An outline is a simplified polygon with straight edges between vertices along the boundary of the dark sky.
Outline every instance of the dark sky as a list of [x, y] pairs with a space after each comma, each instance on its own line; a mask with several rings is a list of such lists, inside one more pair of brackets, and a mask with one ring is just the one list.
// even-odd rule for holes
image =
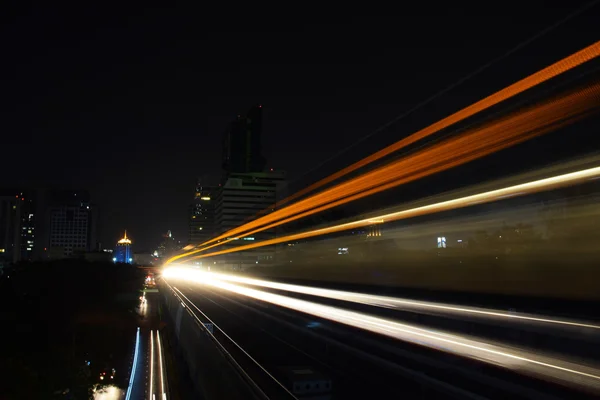
[[[219, 177], [221, 135], [230, 120], [258, 102], [265, 108], [264, 151], [271, 167], [287, 170], [293, 180], [391, 119], [564, 17], [575, 2], [481, 2], [480, 8], [472, 8], [473, 1], [442, 8], [427, 3], [422, 8], [370, 9], [310, 10], [241, 9], [211, 10], [204, 8], [127, 9], [63, 8], [16, 9], [2, 15], [2, 51], [1, 82], [4, 105], [0, 108], [2, 181], [0, 185], [30, 187], [54, 185], [89, 189], [101, 212], [100, 239], [110, 246], [126, 228], [138, 246], [148, 249], [157, 244], [161, 233], [171, 228], [177, 238], [186, 239], [186, 213], [197, 177], [207, 174]], [[407, 120], [406, 127], [421, 127], [599, 39], [597, 23], [600, 14], [596, 6], [435, 101], [425, 111]], [[339, 168], [370, 150], [411, 133], [401, 125], [330, 162], [329, 168]]]

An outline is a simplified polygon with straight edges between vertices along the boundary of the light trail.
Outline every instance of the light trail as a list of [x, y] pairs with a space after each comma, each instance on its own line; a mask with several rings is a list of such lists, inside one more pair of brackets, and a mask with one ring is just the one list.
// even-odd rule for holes
[[163, 359], [161, 341], [159, 332], [157, 329], [156, 333], [157, 337], [157, 344], [158, 348], [157, 349], [158, 353], [159, 365], [159, 370], [161, 387], [162, 399], [166, 400], [166, 392], [164, 384], [164, 380]]
[[[286, 284], [259, 279], [247, 278], [236, 275], [201, 271], [195, 269], [177, 268], [173, 267], [166, 270], [175, 269], [176, 274], [185, 274], [185, 271], [193, 271], [201, 281], [204, 277], [211, 279], [267, 288], [351, 302], [380, 307], [407, 310], [418, 312], [436, 311], [442, 314], [458, 314], [479, 317], [489, 317], [510, 320], [520, 320], [581, 328], [600, 329], [600, 325], [596, 325], [582, 322], [558, 319], [545, 316], [537, 316], [504, 312], [499, 310], [459, 306], [450, 304], [421, 301], [361, 293], [328, 289], [299, 285]], [[183, 269], [179, 273], [177, 269]]]
[[[230, 231], [234, 234], [252, 228], [256, 229], [200, 249], [175, 256], [166, 261], [165, 265], [182, 258], [219, 246], [232, 240], [262, 231], [374, 194], [474, 160], [564, 126], [584, 116], [598, 105], [600, 98], [600, 84], [594, 84], [589, 87], [545, 102], [476, 128], [471, 129], [436, 146], [421, 151], [381, 167], [333, 187], [322, 192]], [[269, 225], [261, 226], [266, 221], [276, 221]]]
[[137, 363], [139, 347], [140, 328], [139, 327], [137, 328], [135, 348], [134, 353], [133, 364], [129, 382], [125, 398], [125, 400], [130, 400], [131, 394], [133, 387], [136, 369], [137, 367]]
[[[292, 398], [296, 398], [289, 390], [289, 389], [276, 378], [263, 366], [254, 358], [240, 345], [232, 338], [191, 301], [178, 289], [173, 287], [167, 283], [170, 288], [179, 294], [175, 293], [184, 308], [187, 307], [182, 297], [205, 318], [212, 324], [214, 329], [218, 330], [225, 338], [237, 348], [256, 366], [271, 380], [281, 388], [286, 393]], [[199, 324], [204, 325], [204, 322], [193, 312], [189, 313], [194, 317]], [[215, 338], [216, 341], [223, 350], [226, 351], [225, 347]], [[208, 333], [214, 338], [213, 333], [207, 330]], [[262, 392], [259, 386], [255, 387]]]
[[150, 356], [150, 373], [149, 394], [149, 398], [152, 399], [154, 398], [153, 391], [153, 380], [154, 374], [153, 370], [154, 358], [154, 345], [153, 332], [151, 329], [150, 334], [150, 341], [151, 345], [150, 347], [151, 351]]
[[[495, 93], [425, 128], [406, 138], [399, 141], [344, 169], [285, 199], [276, 205], [281, 205], [338, 179], [358, 169], [395, 152], [409, 145], [425, 138], [441, 130], [459, 122], [548, 80], [597, 57], [600, 53], [600, 41], [591, 45]], [[223, 244], [222, 240], [233, 237], [240, 237], [252, 234], [238, 235], [242, 232], [273, 222], [275, 213], [285, 210], [289, 212], [295, 204], [262, 217], [229, 231], [206, 242], [200, 246], [205, 246], [212, 243]], [[174, 256], [167, 260], [165, 265], [184, 257], [208, 249], [204, 248], [191, 251], [185, 254]], [[306, 210], [295, 211], [301, 212]]]
[[189, 281], [214, 287], [254, 299], [358, 328], [404, 341], [496, 365], [523, 373], [559, 381], [563, 384], [570, 385], [576, 384], [596, 392], [600, 391], [600, 371], [596, 368], [562, 360], [535, 352], [511, 348], [500, 344], [490, 343], [456, 334], [427, 329], [414, 325], [402, 323], [358, 312], [266, 292], [194, 274], [188, 270], [168, 269], [162, 275], [167, 279]]
[[600, 166], [587, 169], [516, 185], [450, 200], [408, 209], [346, 223], [276, 238], [234, 248], [213, 252], [209, 254], [196, 256], [190, 259], [196, 259], [252, 249], [275, 244], [294, 241], [372, 225], [372, 219], [381, 219], [387, 222], [431, 214], [495, 201], [559, 188], [584, 182], [588, 180], [600, 177]]
[[276, 208], [297, 198], [314, 191], [321, 187], [380, 159], [461, 121], [517, 95], [531, 88], [549, 80], [565, 72], [597, 57], [600, 55], [600, 41], [599, 41], [527, 77], [522, 79], [503, 89], [467, 107], [462, 109], [423, 129], [333, 174], [313, 184], [278, 202], [270, 208]]

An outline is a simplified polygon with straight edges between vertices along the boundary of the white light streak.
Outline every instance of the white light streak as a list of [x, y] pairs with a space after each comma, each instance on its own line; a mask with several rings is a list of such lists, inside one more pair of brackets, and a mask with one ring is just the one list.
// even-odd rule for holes
[[[573, 172], [498, 189], [422, 206], [415, 207], [378, 216], [335, 225], [313, 230], [262, 241], [249, 245], [240, 246], [239, 248], [216, 251], [202, 255], [193, 256], [189, 254], [190, 260], [246, 250], [259, 247], [314, 237], [372, 225], [374, 220], [383, 220], [387, 222], [411, 218], [481, 204], [489, 203], [511, 197], [520, 196], [577, 184], [600, 176], [600, 166]], [[176, 257], [184, 257], [189, 256], [184, 254]], [[171, 264], [168, 261], [165, 265]]]
[[204, 276], [208, 278], [286, 291], [357, 303], [387, 308], [407, 310], [417, 312], [423, 312], [434, 311], [440, 314], [458, 314], [483, 318], [490, 317], [497, 319], [519, 320], [583, 328], [600, 329], [600, 325], [568, 320], [558, 319], [545, 316], [537, 316], [504, 312], [500, 310], [467, 307], [448, 304], [412, 300], [408, 299], [328, 289], [298, 285], [286, 284], [264, 280], [249, 278], [228, 274], [199, 271], [195, 271], [200, 277]]
[[579, 385], [595, 391], [600, 391], [600, 373], [598, 369], [542, 355], [538, 352], [515, 349], [499, 344], [486, 343], [479, 339], [472, 339], [459, 334], [454, 334], [422, 328], [415, 325], [406, 324], [362, 313], [284, 296], [241, 286], [202, 275], [187, 270], [172, 268], [164, 272], [163, 277], [170, 279], [181, 279], [215, 287], [237, 294], [273, 304], [379, 334], [443, 351], [497, 365], [520, 372], [560, 381], [564, 384], [571, 384], [575, 382]]
[[154, 345], [153, 332], [151, 329], [150, 334], [150, 344], [151, 342], [150, 351], [151, 349], [150, 358], [150, 373], [149, 392], [149, 396], [150, 398], [154, 398], [153, 393], [153, 377], [154, 351]]
[[161, 387], [162, 399], [166, 400], [166, 396], [164, 382], [163, 360], [162, 353], [161, 341], [158, 329], [156, 333], [157, 337], [157, 344], [158, 348], [157, 349], [158, 353], [159, 365], [159, 370]]

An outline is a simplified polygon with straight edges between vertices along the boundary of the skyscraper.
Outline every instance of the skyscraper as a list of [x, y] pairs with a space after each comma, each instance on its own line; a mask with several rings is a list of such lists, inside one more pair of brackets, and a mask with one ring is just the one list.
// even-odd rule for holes
[[126, 230], [123, 238], [118, 241], [113, 253], [113, 262], [133, 264], [133, 254], [131, 246], [132, 242], [127, 236]]
[[215, 197], [217, 193], [218, 187], [204, 186], [199, 182], [196, 187], [193, 202], [190, 206], [189, 215], [189, 227], [188, 244], [197, 245], [202, 243], [208, 240], [216, 234], [215, 227]]
[[168, 232], [163, 235], [163, 239], [159, 245], [155, 253], [157, 257], [162, 258], [168, 258], [173, 255], [183, 247], [173, 236], [171, 231], [169, 229]]
[[[268, 171], [266, 172], [244, 173], [230, 173], [219, 191], [216, 200], [215, 219], [219, 235], [256, 218], [258, 213], [274, 205], [285, 186], [285, 171]], [[271, 262], [274, 258], [274, 249], [264, 248], [253, 251], [248, 251], [241, 253], [236, 253], [222, 258], [228, 266], [238, 269], [242, 269], [254, 264], [264, 262]], [[222, 248], [230, 248], [258, 241], [271, 239], [276, 236], [276, 229], [271, 229], [241, 238], [229, 238], [233, 240], [223, 245]]]
[[39, 243], [39, 239], [36, 240], [36, 228], [39, 228], [36, 223], [36, 218], [38, 211], [37, 197], [32, 193], [21, 193], [22, 204], [21, 202], [20, 231], [21, 241], [20, 246], [21, 256], [21, 260], [32, 261], [35, 259], [34, 254], [38, 255], [39, 253], [36, 245]]
[[238, 115], [236, 119], [230, 124], [223, 137], [223, 161], [222, 166], [226, 173], [240, 173], [263, 172], [266, 162], [261, 153], [262, 113], [262, 106], [258, 105], [250, 109], [246, 115]]
[[80, 253], [92, 251], [96, 245], [96, 213], [90, 202], [90, 195], [84, 191], [55, 191], [50, 194], [49, 206], [46, 211], [46, 224], [48, 228], [47, 241], [48, 254], [49, 258], [65, 258], [72, 257]]
[[21, 207], [23, 202], [18, 195], [8, 195], [4, 196], [0, 196], [0, 268], [5, 265], [17, 262], [21, 260], [21, 234], [20, 230], [21, 226]]

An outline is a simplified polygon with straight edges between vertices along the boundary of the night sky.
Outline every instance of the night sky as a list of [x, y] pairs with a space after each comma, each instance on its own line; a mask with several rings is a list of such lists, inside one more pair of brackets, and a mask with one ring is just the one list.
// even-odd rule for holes
[[[387, 9], [331, 10], [209, 10], [205, 8], [136, 9], [62, 8], [16, 9], [3, 13], [1, 29], [2, 44], [1, 89], [4, 101], [0, 109], [2, 186], [40, 187], [55, 186], [89, 189], [100, 211], [99, 240], [110, 247], [126, 228], [139, 248], [151, 250], [169, 228], [178, 239], [187, 240], [187, 207], [191, 201], [196, 178], [208, 174], [217, 180], [220, 173], [221, 137], [229, 121], [260, 102], [265, 110], [263, 146], [270, 167], [287, 170], [291, 179], [306, 179], [305, 173], [400, 114], [566, 16], [572, 2], [480, 2], [480, 8], [466, 6], [409, 8], [397, 7], [398, 15]], [[600, 6], [594, 7], [446, 94], [400, 123], [331, 161], [316, 171], [331, 171], [440, 118], [599, 39]]]

